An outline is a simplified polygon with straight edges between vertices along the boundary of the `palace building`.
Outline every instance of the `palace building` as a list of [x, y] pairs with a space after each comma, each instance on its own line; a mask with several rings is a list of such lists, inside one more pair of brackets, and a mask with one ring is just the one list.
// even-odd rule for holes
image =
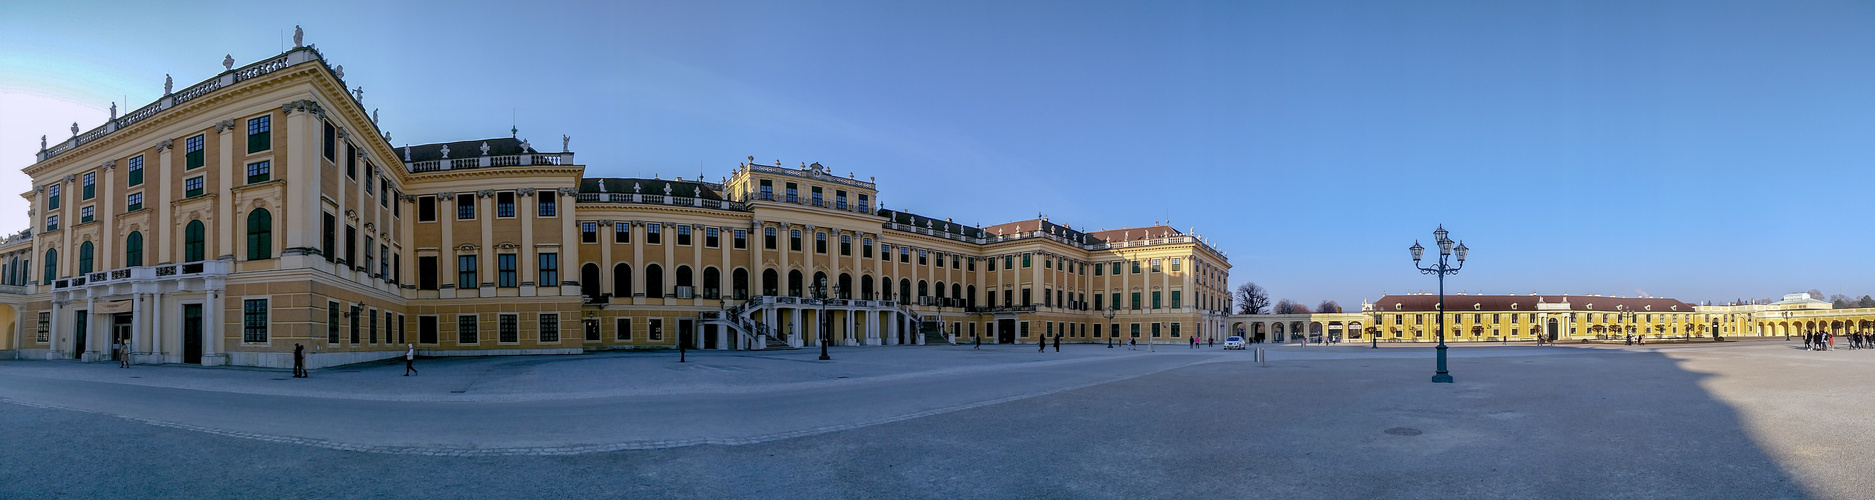
[[[1621, 297], [1594, 295], [1483, 295], [1458, 293], [1446, 295], [1446, 342], [1560, 341], [1597, 339], [1620, 340], [1634, 334], [1654, 339], [1711, 337], [1715, 331], [1723, 337], [1768, 337], [1818, 331], [1839, 333], [1875, 331], [1875, 308], [1832, 309], [1831, 305], [1798, 292], [1769, 305], [1700, 306], [1670, 298]], [[1350, 342], [1438, 342], [1439, 296], [1428, 293], [1385, 296], [1362, 304], [1360, 313], [1323, 313], [1275, 315], [1234, 315], [1229, 318], [1229, 330], [1250, 339], [1279, 342], [1326, 338]]]
[[820, 166], [742, 163], [721, 180], [588, 177], [563, 135], [558, 153], [514, 137], [395, 147], [342, 73], [313, 48], [297, 43], [291, 50], [243, 67], [224, 59], [225, 72], [176, 91], [166, 87], [161, 99], [57, 143], [44, 144], [30, 167], [30, 229], [0, 241], [0, 347], [21, 358], [111, 360], [113, 342], [127, 343], [132, 362], [289, 367], [295, 343], [304, 345], [313, 368], [395, 357], [411, 342], [425, 355], [545, 354], [644, 348], [752, 349], [957, 342], [1022, 343], [1058, 336], [1069, 342], [1103, 342], [1116, 337], [1167, 342], [1223, 335], [1229, 302], [1227, 257], [1201, 238], [1165, 225], [1089, 232], [1040, 218], [980, 228], [882, 207], [876, 182]]

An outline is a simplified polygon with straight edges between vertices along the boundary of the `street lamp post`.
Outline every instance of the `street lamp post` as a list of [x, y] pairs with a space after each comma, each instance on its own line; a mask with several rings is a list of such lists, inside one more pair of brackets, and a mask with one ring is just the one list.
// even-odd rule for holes
[[[1437, 314], [1438, 341], [1437, 350], [1437, 372], [1432, 378], [1433, 383], [1453, 383], [1453, 378], [1447, 370], [1447, 348], [1445, 341], [1444, 317], [1445, 313], [1443, 278], [1447, 275], [1455, 275], [1461, 269], [1469, 250], [1462, 242], [1456, 242], [1448, 238], [1449, 232], [1440, 225], [1434, 232], [1435, 242], [1440, 254], [1437, 262], [1429, 267], [1420, 267], [1419, 263], [1422, 259], [1425, 248], [1417, 242], [1409, 248], [1416, 267], [1424, 274], [1432, 274], [1438, 276], [1439, 288], [1439, 304]], [[1447, 260], [1455, 254], [1457, 265], [1450, 265]]]
[[[1117, 304], [1110, 304], [1110, 307], [1101, 309], [1100, 315], [1107, 321], [1109, 327], [1116, 325], [1112, 321], [1117, 312]], [[1108, 337], [1107, 348], [1114, 348], [1113, 339], [1118, 336], [1118, 331], [1110, 331]]]
[[[820, 341], [821, 353], [818, 360], [831, 360], [828, 351], [828, 344], [830, 340], [829, 330], [831, 329], [831, 322], [826, 316], [827, 286], [824, 277], [815, 287], [815, 294], [819, 296], [819, 308], [817, 321], [820, 325]], [[838, 294], [837, 284], [834, 289], [834, 294]]]

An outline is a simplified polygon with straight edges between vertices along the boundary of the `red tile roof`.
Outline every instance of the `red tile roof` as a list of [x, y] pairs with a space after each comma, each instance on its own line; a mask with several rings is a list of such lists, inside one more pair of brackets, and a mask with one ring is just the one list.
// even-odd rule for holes
[[1164, 225], [1156, 225], [1140, 228], [1113, 229], [1090, 232], [1089, 235], [1108, 242], [1117, 241], [1124, 241], [1163, 237], [1170, 235], [1182, 235], [1183, 233], [1172, 227]]

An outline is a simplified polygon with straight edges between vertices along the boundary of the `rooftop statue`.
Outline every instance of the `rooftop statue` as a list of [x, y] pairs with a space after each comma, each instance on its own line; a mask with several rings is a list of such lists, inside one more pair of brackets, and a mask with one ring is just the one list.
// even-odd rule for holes
[[296, 25], [295, 30], [293, 37], [293, 40], [295, 44], [295, 48], [299, 48], [303, 46], [303, 31], [299, 25]]
[[231, 54], [224, 56], [223, 64], [225, 70], [231, 70], [234, 63], [234, 61], [231, 56]]
[[164, 90], [164, 95], [166, 96], [172, 94], [173, 84], [173, 78], [168, 74], [165, 75]]

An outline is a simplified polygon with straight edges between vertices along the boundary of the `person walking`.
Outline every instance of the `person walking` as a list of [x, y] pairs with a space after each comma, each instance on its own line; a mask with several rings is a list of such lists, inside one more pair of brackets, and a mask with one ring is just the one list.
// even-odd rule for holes
[[1058, 334], [1054, 336], [1054, 348], [1056, 352], [1060, 352], [1060, 347], [1062, 335]]
[[407, 344], [407, 350], [405, 354], [406, 368], [406, 372], [403, 376], [409, 376], [413, 374], [418, 372], [414, 367], [414, 359], [415, 355], [414, 344]]
[[1215, 338], [1214, 336], [1207, 339], [1207, 347], [1214, 347], [1215, 345]]
[[1812, 346], [1812, 335], [1808, 332], [1804, 332], [1802, 335], [1805, 350], [1810, 350]]
[[1043, 336], [1038, 336], [1038, 352], [1045, 352], [1047, 348], [1047, 338]]
[[295, 343], [293, 354], [293, 376], [296, 378], [307, 378], [307, 373], [304, 364], [305, 359], [304, 348], [303, 344]]
[[117, 354], [120, 361], [120, 368], [128, 368], [130, 365], [130, 355], [127, 341], [116, 344], [114, 344], [113, 347]]
[[980, 335], [973, 335], [975, 342], [974, 349], [980, 349], [982, 339]]

